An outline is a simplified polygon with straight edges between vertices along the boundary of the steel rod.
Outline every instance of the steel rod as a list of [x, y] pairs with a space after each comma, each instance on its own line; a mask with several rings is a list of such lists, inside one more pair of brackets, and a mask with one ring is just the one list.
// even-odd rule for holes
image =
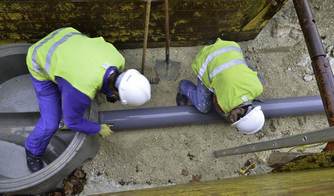
[[167, 0], [164, 1], [165, 7], [165, 28], [166, 38], [165, 53], [167, 68], [169, 65], [169, 61], [170, 57], [169, 53], [170, 49], [170, 35], [169, 18], [169, 1]]
[[334, 128], [330, 127], [332, 128], [328, 128], [317, 131], [296, 135], [278, 139], [267, 141], [250, 144], [239, 146], [237, 147], [220, 150], [215, 151], [214, 154], [215, 158], [220, 157], [234, 155], [263, 151], [277, 149], [290, 147], [302, 145], [312, 144], [331, 141], [334, 141]]
[[[308, 0], [293, 0], [294, 5], [299, 21], [301, 27], [304, 35], [305, 40], [312, 63], [313, 70], [315, 74], [316, 79], [320, 93], [324, 106], [328, 121], [330, 126], [334, 126], [334, 79], [330, 64], [327, 58], [316, 24], [316, 22], [313, 16]], [[327, 146], [325, 150], [334, 150], [334, 144], [332, 143]]]

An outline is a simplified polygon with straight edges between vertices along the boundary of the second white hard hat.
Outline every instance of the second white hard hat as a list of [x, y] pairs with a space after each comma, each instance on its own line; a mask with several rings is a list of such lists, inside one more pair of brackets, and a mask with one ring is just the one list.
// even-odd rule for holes
[[254, 108], [243, 117], [239, 119], [239, 120], [232, 124], [232, 126], [237, 128], [241, 133], [248, 134], [254, 134], [261, 130], [264, 125], [265, 119], [263, 112], [261, 109], [261, 106], [257, 106]]
[[124, 105], [138, 106], [142, 105], [151, 99], [151, 89], [150, 84], [146, 77], [136, 70], [134, 69], [130, 69], [126, 71], [119, 75], [116, 81], [116, 88], [118, 88], [118, 90], [121, 102]]

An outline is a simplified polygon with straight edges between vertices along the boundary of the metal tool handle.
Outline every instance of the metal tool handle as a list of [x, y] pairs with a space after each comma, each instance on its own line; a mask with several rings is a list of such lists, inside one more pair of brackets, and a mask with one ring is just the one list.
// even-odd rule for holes
[[147, 0], [146, 3], [145, 14], [146, 12], [145, 16], [144, 33], [143, 51], [142, 58], [142, 60], [141, 71], [143, 75], [145, 71], [145, 64], [146, 54], [148, 38], [149, 25], [150, 17], [151, 4], [151, 0]]
[[169, 1], [167, 0], [165, 0], [165, 29], [166, 39], [165, 50], [166, 64], [169, 65], [169, 56], [170, 40], [170, 36], [169, 19]]

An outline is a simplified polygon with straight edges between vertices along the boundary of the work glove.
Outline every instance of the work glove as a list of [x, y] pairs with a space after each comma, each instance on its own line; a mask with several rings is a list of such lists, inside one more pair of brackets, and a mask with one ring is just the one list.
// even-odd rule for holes
[[102, 124], [99, 132], [98, 132], [102, 138], [104, 138], [110, 136], [113, 132], [107, 124]]

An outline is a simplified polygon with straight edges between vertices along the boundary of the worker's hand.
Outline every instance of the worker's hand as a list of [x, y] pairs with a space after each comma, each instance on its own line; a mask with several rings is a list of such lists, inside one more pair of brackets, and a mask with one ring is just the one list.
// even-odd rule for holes
[[110, 136], [113, 132], [107, 124], [102, 124], [99, 132], [98, 132], [102, 137], [103, 138]]
[[69, 128], [65, 125], [61, 126], [60, 125], [60, 130], [64, 131], [62, 130], [68, 130]]
[[247, 111], [246, 109], [245, 111], [245, 109], [241, 107], [236, 107], [238, 108], [235, 108], [230, 112], [228, 116], [228, 120], [232, 123], [234, 123], [238, 121]]

